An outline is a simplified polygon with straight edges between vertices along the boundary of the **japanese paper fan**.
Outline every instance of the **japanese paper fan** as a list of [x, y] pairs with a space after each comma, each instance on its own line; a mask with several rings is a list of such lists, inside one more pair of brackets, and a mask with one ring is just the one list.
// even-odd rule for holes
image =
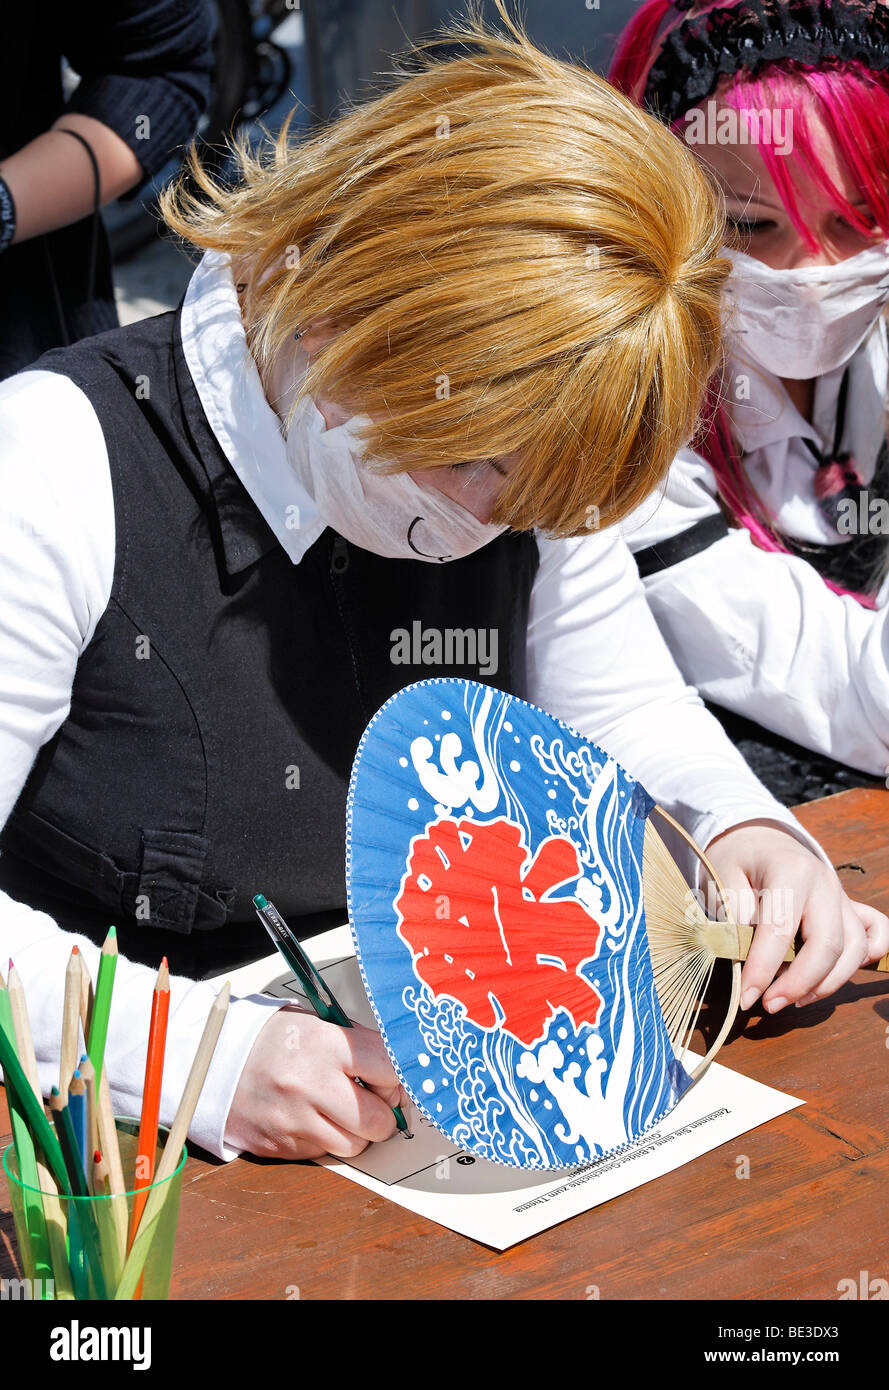
[[444, 678], [411, 685], [389, 700], [369, 722], [353, 763], [347, 818], [347, 883], [349, 914], [364, 983], [396, 1072], [421, 1111], [456, 1144], [490, 1161], [530, 1168], [575, 1167], [629, 1143], [669, 1112], [719, 1048], [737, 1011], [741, 964], [735, 963], [728, 1014], [705, 1059], [692, 1071], [684, 1063], [715, 958], [745, 956], [750, 936], [731, 922], [709, 922], [651, 821], [654, 813], [679, 828], [614, 759], [570, 727], [527, 702], [475, 682]]

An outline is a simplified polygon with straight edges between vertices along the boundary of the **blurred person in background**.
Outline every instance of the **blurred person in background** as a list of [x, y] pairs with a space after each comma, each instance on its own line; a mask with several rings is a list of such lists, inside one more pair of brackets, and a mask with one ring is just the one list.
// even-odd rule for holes
[[[0, 64], [0, 378], [7, 377], [49, 349], [118, 326], [108, 241], [98, 208], [122, 196], [134, 198], [169, 159], [172, 149], [192, 138], [210, 95], [214, 22], [207, 0], [110, 0], [54, 6], [52, 10], [19, 2], [4, 8]], [[62, 57], [82, 79], [66, 102], [63, 88]]]

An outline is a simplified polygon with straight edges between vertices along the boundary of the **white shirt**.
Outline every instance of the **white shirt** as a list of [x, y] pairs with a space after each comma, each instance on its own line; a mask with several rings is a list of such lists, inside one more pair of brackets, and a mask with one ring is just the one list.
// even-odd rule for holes
[[[89, 400], [70, 379], [53, 372], [26, 371], [0, 384], [0, 824], [7, 820], [39, 750], [67, 718], [77, 665], [110, 601], [115, 557], [115, 524], [109, 462], [102, 430]], [[737, 822], [764, 817], [786, 826], [811, 847], [815, 843], [755, 778], [691, 688], [684, 684], [656, 628], [631, 559], [617, 529], [567, 541], [539, 539], [540, 563], [532, 591], [528, 635], [529, 698], [603, 744], [665, 807], [680, 818], [702, 846]], [[288, 465], [280, 421], [264, 396], [256, 365], [249, 354], [227, 259], [208, 252], [190, 280], [181, 317], [184, 352], [206, 415], [230, 463], [295, 565], [325, 526]], [[0, 893], [0, 961], [13, 956], [27, 995], [44, 1091], [56, 1082], [65, 966], [76, 940], [95, 978], [99, 949], [84, 938], [62, 932], [52, 919]], [[276, 1002], [253, 996], [233, 1001], [190, 1132], [192, 1138], [217, 1156], [235, 1157], [222, 1136], [243, 1063]], [[154, 969], [119, 961], [106, 1057], [117, 1112], [139, 1113]], [[173, 978], [161, 1122], [171, 1122], [215, 990], [210, 983]], [[300, 507], [301, 526], [293, 531], [281, 522], [294, 502]]]
[[[810, 563], [786, 553], [761, 551], [745, 528], [735, 528], [708, 548], [644, 579], [646, 597], [682, 673], [705, 697], [811, 749], [874, 775], [889, 774], [889, 584], [883, 584], [876, 612], [830, 590]], [[778, 379], [729, 361], [728, 383], [746, 380], [741, 399], [729, 402], [749, 481], [784, 533], [803, 542], [842, 543], [819, 509], [814, 491], [815, 459], [803, 440], [811, 439], [822, 452], [832, 448], [842, 367], [817, 379], [811, 424], [799, 413]], [[628, 545], [634, 552], [672, 537], [720, 509], [712, 467], [692, 449], [679, 452], [661, 493], [642, 504], [622, 526]], [[871, 480], [884, 434], [888, 357], [885, 324], [879, 323], [851, 362], [844, 440], [867, 483]]]

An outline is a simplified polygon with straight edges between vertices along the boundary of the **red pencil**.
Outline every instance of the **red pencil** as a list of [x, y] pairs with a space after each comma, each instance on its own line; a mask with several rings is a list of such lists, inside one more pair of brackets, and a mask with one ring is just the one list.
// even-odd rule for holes
[[147, 1198], [147, 1190], [153, 1179], [155, 1154], [157, 1145], [159, 1112], [170, 996], [168, 961], [164, 956], [159, 970], [153, 995], [136, 1163], [133, 1189], [138, 1193], [133, 1200], [128, 1243], [128, 1250], [132, 1244]]

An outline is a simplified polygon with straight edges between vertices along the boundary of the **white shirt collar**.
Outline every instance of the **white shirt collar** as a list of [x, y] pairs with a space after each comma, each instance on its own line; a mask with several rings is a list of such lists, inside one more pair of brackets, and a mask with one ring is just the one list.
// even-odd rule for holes
[[[822, 512], [815, 494], [815, 475], [818, 459], [803, 441], [810, 440], [822, 455], [833, 450], [839, 393], [845, 367], [840, 367], [816, 379], [811, 423], [807, 422], [794, 405], [779, 379], [730, 357], [726, 373], [732, 422], [743, 454], [743, 466], [758, 497], [774, 517], [778, 528], [785, 534], [803, 542], [840, 544], [841, 538]], [[872, 480], [884, 436], [887, 360], [886, 328], [881, 320], [849, 363], [849, 386], [843, 434], [840, 445], [852, 455], [866, 485]]]
[[185, 358], [208, 421], [231, 466], [292, 562], [297, 564], [326, 527], [313, 500], [289, 465], [281, 422], [265, 396], [259, 372], [248, 348], [228, 255], [207, 250], [193, 272], [186, 291], [181, 312], [181, 333]]

